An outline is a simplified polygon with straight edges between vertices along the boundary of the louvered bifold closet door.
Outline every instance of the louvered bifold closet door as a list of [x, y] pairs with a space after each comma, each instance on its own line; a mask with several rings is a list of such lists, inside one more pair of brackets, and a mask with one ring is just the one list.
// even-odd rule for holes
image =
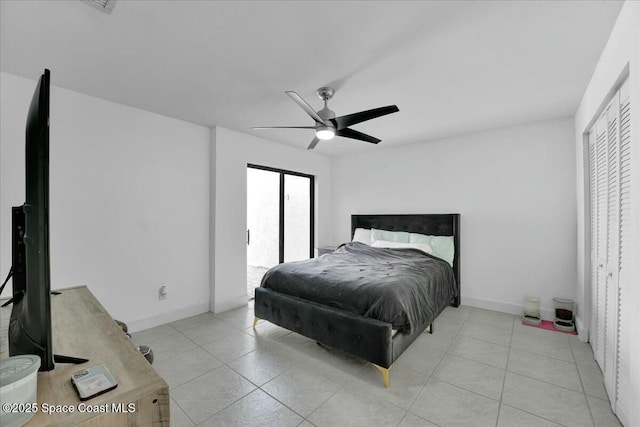
[[631, 388], [629, 383], [630, 367], [630, 339], [631, 335], [630, 312], [633, 308], [628, 306], [629, 296], [633, 286], [639, 286], [630, 280], [630, 268], [633, 262], [631, 258], [632, 196], [632, 165], [638, 160], [632, 159], [631, 138], [631, 106], [629, 100], [629, 85], [625, 82], [598, 118], [589, 133], [589, 186], [591, 230], [591, 268], [590, 272], [591, 286], [591, 314], [590, 341], [596, 360], [603, 372], [606, 389], [614, 411], [624, 423], [631, 403], [627, 401]]
[[606, 298], [606, 257], [607, 235], [607, 138], [606, 112], [598, 120], [595, 127], [596, 139], [596, 196], [597, 202], [595, 214], [596, 226], [596, 265], [597, 271], [595, 280], [596, 290], [596, 307], [597, 313], [595, 327], [594, 353], [597, 361], [603, 371], [605, 370]]
[[631, 206], [631, 183], [632, 169], [631, 146], [631, 108], [629, 100], [629, 85], [627, 80], [619, 92], [619, 231], [619, 263], [617, 267], [618, 273], [618, 316], [617, 329], [618, 343], [616, 379], [617, 386], [614, 409], [624, 423], [630, 406], [627, 397], [632, 385], [629, 383], [630, 363], [630, 341], [631, 337], [630, 322], [630, 312], [633, 308], [628, 305], [629, 297], [633, 284], [629, 277], [632, 262], [631, 257], [630, 237], [632, 219]]
[[605, 284], [606, 290], [604, 363], [603, 370], [606, 388], [611, 400], [615, 400], [617, 379], [618, 321], [618, 300], [619, 238], [620, 211], [619, 176], [620, 168], [619, 145], [620, 141], [619, 134], [619, 96], [617, 93], [605, 110], [607, 141], [607, 208], [606, 269]]
[[589, 164], [590, 220], [590, 226], [591, 230], [590, 234], [591, 262], [590, 276], [591, 290], [591, 312], [590, 343], [592, 347], [594, 355], [597, 354], [598, 332], [597, 326], [598, 324], [598, 290], [597, 281], [599, 266], [597, 253], [598, 243], [598, 218], [596, 214], [598, 205], [597, 155], [596, 144], [596, 132], [594, 126], [589, 133]]

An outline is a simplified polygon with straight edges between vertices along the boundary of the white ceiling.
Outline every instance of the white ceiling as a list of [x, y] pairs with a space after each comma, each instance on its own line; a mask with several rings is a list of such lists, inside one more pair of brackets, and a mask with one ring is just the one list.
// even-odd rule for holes
[[[326, 84], [338, 89], [329, 106], [339, 115], [396, 103], [401, 112], [353, 126], [358, 130], [382, 139], [381, 145], [421, 142], [475, 131], [570, 116], [575, 112], [623, 2], [615, 1], [392, 1], [351, 2], [307, 1], [180, 1], [118, 0], [110, 16], [77, 0], [0, 1], [0, 62], [2, 71], [36, 79], [44, 67], [51, 69], [53, 85], [207, 126], [218, 125], [305, 149], [313, 136], [313, 130], [250, 130], [253, 125], [313, 125], [312, 120], [283, 93], [294, 89], [316, 109], [323, 107], [314, 90]], [[371, 144], [338, 138], [320, 143], [316, 150], [329, 156], [377, 148]]]

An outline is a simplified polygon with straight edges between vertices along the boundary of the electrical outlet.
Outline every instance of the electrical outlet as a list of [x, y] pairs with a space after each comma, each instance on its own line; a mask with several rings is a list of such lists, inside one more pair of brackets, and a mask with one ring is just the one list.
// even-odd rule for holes
[[159, 300], [166, 300], [167, 296], [167, 287], [168, 286], [164, 285], [159, 288], [158, 296]]

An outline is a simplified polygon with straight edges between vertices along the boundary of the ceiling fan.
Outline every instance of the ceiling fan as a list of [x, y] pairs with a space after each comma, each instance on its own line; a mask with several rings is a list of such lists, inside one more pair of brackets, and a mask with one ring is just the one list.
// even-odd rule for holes
[[315, 129], [315, 136], [307, 148], [312, 149], [322, 140], [329, 140], [337, 136], [335, 135], [376, 144], [382, 140], [349, 128], [352, 125], [375, 118], [400, 111], [396, 105], [386, 106], [342, 116], [336, 118], [334, 112], [327, 105], [329, 100], [333, 97], [335, 90], [330, 87], [321, 87], [316, 92], [320, 99], [324, 101], [324, 108], [316, 112], [300, 95], [293, 91], [284, 92], [305, 111], [311, 118], [315, 120], [315, 126], [284, 126], [262, 127], [253, 127], [252, 129]]

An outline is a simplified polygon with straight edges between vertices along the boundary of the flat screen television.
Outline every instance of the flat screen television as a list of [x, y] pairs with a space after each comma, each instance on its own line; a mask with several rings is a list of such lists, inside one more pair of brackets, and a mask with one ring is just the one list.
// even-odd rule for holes
[[54, 355], [52, 345], [51, 296], [49, 244], [49, 123], [50, 71], [46, 68], [37, 85], [28, 112], [26, 127], [25, 154], [25, 173], [26, 193], [25, 204], [12, 208], [12, 240], [13, 304], [8, 331], [9, 355], [32, 354], [39, 356], [41, 360], [40, 371], [49, 371], [54, 369], [54, 361], [64, 363], [84, 363], [86, 359]]

